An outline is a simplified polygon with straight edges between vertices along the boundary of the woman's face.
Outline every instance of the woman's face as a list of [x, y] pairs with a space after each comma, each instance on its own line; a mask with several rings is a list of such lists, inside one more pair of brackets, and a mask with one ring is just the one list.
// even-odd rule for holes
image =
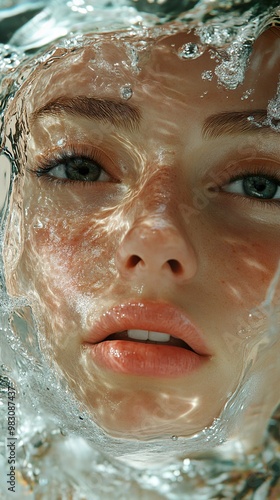
[[[202, 71], [214, 71], [217, 64], [208, 51], [194, 61], [178, 57], [178, 49], [193, 38], [183, 34], [161, 40], [145, 51], [140, 43], [138, 62], [127, 40], [117, 41], [106, 35], [99, 42], [77, 50], [38, 69], [13, 103], [9, 115], [24, 113], [30, 130], [20, 138], [22, 175], [15, 182], [14, 193], [20, 193], [20, 203], [14, 201], [11, 210], [14, 226], [7, 231], [6, 267], [8, 288], [11, 295], [23, 295], [29, 298], [39, 326], [42, 351], [59, 365], [71, 389], [92, 415], [94, 421], [114, 436], [148, 438], [175, 434], [189, 436], [210, 425], [239, 385], [250, 358], [256, 370], [262, 370], [265, 381], [279, 377], [277, 365], [280, 349], [277, 341], [270, 353], [257, 347], [268, 328], [268, 320], [260, 307], [278, 265], [280, 242], [280, 186], [279, 137], [276, 131], [253, 124], [265, 117], [268, 101], [275, 97], [279, 68], [279, 40], [268, 34], [261, 37], [256, 44], [244, 83], [233, 91], [218, 85], [216, 77], [202, 78]], [[269, 395], [270, 412], [278, 400]], [[20, 252], [13, 252], [14, 245], [20, 245]], [[147, 332], [163, 332], [162, 336]]]

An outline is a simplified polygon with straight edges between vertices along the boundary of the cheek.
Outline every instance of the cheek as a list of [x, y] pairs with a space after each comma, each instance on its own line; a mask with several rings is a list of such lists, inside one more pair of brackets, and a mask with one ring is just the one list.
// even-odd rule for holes
[[[228, 303], [225, 308], [226, 314], [225, 323], [228, 327], [227, 331], [234, 335], [235, 349], [237, 340], [239, 349], [245, 347], [250, 350], [256, 341], [260, 341], [270, 331], [272, 318], [276, 310], [273, 303], [269, 311], [265, 305], [269, 290], [278, 268], [279, 256], [279, 242], [274, 241], [264, 238], [259, 243], [248, 238], [246, 243], [238, 242], [232, 242], [227, 244], [226, 258], [223, 265], [224, 275], [220, 277], [221, 287], [221, 295], [225, 296]], [[279, 304], [280, 292], [276, 288], [274, 297]], [[225, 339], [227, 345], [230, 336]]]
[[[263, 307], [269, 288], [277, 270], [279, 259], [280, 239], [276, 231], [271, 230], [260, 234], [256, 231], [240, 228], [227, 228], [219, 226], [215, 231], [210, 231], [210, 224], [206, 224], [203, 237], [196, 246], [202, 250], [199, 256], [199, 273], [197, 277], [197, 284], [192, 285], [197, 298], [195, 303], [190, 304], [204, 331], [212, 331], [211, 340], [217, 349], [229, 353], [229, 360], [238, 352], [242, 357], [242, 351], [250, 341], [255, 342], [269, 327], [269, 318]], [[274, 299], [279, 302], [280, 296], [279, 286]]]
[[80, 218], [76, 221], [66, 218], [60, 219], [49, 217], [47, 221], [40, 217], [40, 225], [36, 216], [25, 222], [26, 227], [25, 244], [18, 272], [19, 282], [23, 283], [24, 291], [28, 290], [36, 295], [42, 308], [50, 309], [60, 315], [64, 314], [66, 320], [68, 314], [74, 315], [73, 311], [84, 294], [92, 298], [102, 295], [109, 285], [114, 273], [114, 268], [112, 264], [114, 248], [114, 236], [109, 229], [108, 221], [85, 218]]
[[220, 295], [231, 300], [232, 304], [248, 310], [264, 300], [268, 289], [277, 269], [280, 255], [280, 232], [278, 227], [256, 221], [249, 222], [245, 212], [243, 216], [233, 213], [230, 206], [225, 216], [217, 211], [216, 220], [209, 217], [204, 225], [204, 241], [200, 241], [201, 248], [205, 248], [205, 261], [204, 270], [210, 273], [217, 292], [220, 288]]
[[228, 264], [231, 268], [231, 274], [227, 283], [232, 285], [232, 290], [240, 298], [240, 302], [246, 301], [251, 297], [255, 297], [257, 301], [264, 299], [271, 281], [277, 269], [279, 258], [279, 243], [265, 238], [259, 243], [248, 237], [247, 242], [234, 242], [227, 245], [227, 249], [226, 253]]

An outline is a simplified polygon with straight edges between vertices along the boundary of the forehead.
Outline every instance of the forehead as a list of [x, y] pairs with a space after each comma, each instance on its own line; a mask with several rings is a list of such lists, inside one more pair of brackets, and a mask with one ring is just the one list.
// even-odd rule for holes
[[[179, 56], [180, 48], [187, 43], [199, 43], [199, 39], [193, 34], [182, 33], [154, 40], [126, 36], [120, 37], [106, 34], [88, 38], [85, 45], [61, 57], [59, 50], [52, 55], [49, 61], [34, 72], [31, 85], [27, 86], [28, 91], [27, 112], [31, 113], [56, 97], [84, 95], [101, 98], [121, 98], [123, 88], [131, 87], [134, 97], [141, 96], [142, 103], [153, 95], [154, 101], [167, 98], [203, 107], [207, 105], [210, 111], [218, 106], [231, 110], [238, 106], [240, 110], [267, 106], [268, 101], [275, 96], [280, 70], [280, 38], [267, 31], [255, 43], [245, 75], [245, 81], [234, 90], [227, 89], [219, 83], [215, 72], [221, 61], [213, 56], [213, 49], [206, 47], [202, 56], [192, 60], [183, 59]], [[206, 70], [208, 78], [204, 76]]]

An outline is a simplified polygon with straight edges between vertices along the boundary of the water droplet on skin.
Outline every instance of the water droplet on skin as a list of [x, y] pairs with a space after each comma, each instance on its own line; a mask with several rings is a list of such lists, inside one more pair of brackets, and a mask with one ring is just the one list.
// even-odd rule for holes
[[122, 99], [128, 100], [132, 97], [133, 93], [132, 89], [130, 85], [126, 85], [122, 87], [121, 86], [120, 92]]
[[188, 43], [183, 45], [178, 51], [178, 56], [182, 59], [195, 59], [199, 57], [203, 54], [205, 49], [202, 45], [191, 42]]

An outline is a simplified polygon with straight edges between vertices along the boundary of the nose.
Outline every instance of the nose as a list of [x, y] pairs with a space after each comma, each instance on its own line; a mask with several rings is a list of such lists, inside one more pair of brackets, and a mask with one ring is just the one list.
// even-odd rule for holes
[[192, 278], [196, 273], [197, 269], [197, 258], [193, 247], [190, 241], [182, 235], [180, 231], [174, 226], [163, 221], [149, 220], [137, 222], [125, 236], [117, 251], [116, 258], [116, 265], [121, 275], [127, 279], [155, 280], [155, 287], [160, 278], [174, 281], [181, 284], [186, 282]]

